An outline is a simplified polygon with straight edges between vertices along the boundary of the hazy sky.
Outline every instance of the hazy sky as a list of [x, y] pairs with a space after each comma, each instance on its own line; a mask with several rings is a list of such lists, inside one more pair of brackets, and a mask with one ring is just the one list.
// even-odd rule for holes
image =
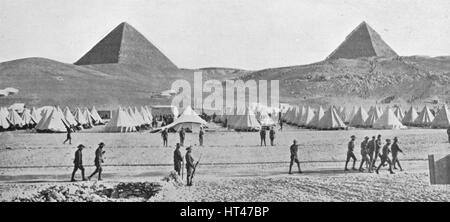
[[25, 57], [44, 57], [68, 63], [73, 63], [90, 49], [110, 31], [120, 23], [126, 21], [142, 33], [179, 67], [194, 68], [211, 66], [256, 69], [305, 64], [322, 60], [332, 52], [356, 26], [364, 20], [375, 29], [390, 46], [400, 55], [450, 55], [450, 0], [444, 0], [291, 0], [117, 0], [72, 0], [68, 1], [56, 0], [0, 0], [0, 62]]

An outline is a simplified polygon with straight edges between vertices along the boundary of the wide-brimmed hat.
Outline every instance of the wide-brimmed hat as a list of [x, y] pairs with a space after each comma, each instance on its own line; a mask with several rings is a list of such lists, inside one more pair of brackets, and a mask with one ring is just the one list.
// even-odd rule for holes
[[356, 136], [354, 135], [352, 135], [351, 138], [356, 138]]
[[76, 147], [79, 148], [84, 148], [86, 147], [82, 144], [80, 144]]
[[394, 141], [398, 141], [398, 138], [396, 137], [393, 138]]
[[365, 136], [365, 139], [369, 139], [369, 136]]
[[390, 139], [386, 139], [386, 143], [387, 141], [388, 143], [392, 141]]
[[192, 150], [192, 146], [190, 146], [185, 149], [188, 151]]
[[105, 143], [101, 142], [97, 145], [101, 146], [105, 146]]

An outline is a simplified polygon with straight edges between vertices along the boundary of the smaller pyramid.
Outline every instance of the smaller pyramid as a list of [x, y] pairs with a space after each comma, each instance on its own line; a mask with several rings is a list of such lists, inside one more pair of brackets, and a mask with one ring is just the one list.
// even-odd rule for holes
[[385, 42], [383, 40], [380, 35], [365, 22], [363, 22], [355, 28], [346, 38], [343, 43], [326, 58], [326, 60], [338, 59], [342, 58], [349, 59], [353, 59], [363, 57], [393, 57], [398, 56], [396, 52]]

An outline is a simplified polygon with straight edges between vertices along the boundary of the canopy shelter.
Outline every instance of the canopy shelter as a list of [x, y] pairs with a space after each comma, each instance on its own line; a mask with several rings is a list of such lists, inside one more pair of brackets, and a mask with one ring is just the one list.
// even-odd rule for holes
[[188, 106], [179, 117], [172, 123], [166, 126], [162, 127], [161, 126], [161, 130], [165, 129], [169, 129], [171, 128], [175, 130], [175, 131], [179, 131], [182, 127], [188, 131], [194, 132], [198, 132], [201, 126], [206, 126], [207, 122], [200, 117], [194, 110], [192, 110], [191, 106]]

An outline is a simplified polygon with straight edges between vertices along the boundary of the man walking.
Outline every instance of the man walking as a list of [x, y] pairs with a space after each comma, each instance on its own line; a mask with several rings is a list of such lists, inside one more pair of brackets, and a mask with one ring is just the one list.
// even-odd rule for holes
[[163, 129], [161, 132], [161, 134], [163, 141], [163, 146], [166, 147], [168, 146], [168, 133], [167, 129]]
[[283, 129], [283, 122], [280, 118], [279, 123], [280, 127], [280, 131], [284, 130]]
[[186, 148], [186, 152], [187, 151], [185, 156], [186, 164], [187, 183], [187, 186], [192, 186], [192, 182], [191, 177], [195, 167], [194, 160], [191, 153], [192, 151], [192, 147], [190, 146]]
[[297, 141], [295, 140], [293, 140], [293, 144], [290, 147], [290, 155], [291, 153], [290, 159], [289, 174], [292, 174], [291, 170], [294, 162], [297, 164], [299, 173], [302, 173], [300, 166], [300, 163], [298, 159], [298, 148]]
[[72, 140], [71, 135], [71, 131], [72, 131], [70, 127], [66, 127], [67, 132], [66, 136], [66, 140], [62, 143], [65, 144], [66, 142], [70, 142], [68, 143], [71, 144], [71, 138]]
[[180, 147], [181, 147], [179, 143], [176, 144], [176, 149], [174, 151], [174, 169], [177, 173], [180, 177], [181, 176], [181, 172], [183, 159], [180, 149]]
[[402, 167], [401, 166], [398, 158], [398, 154], [399, 152], [403, 153], [403, 151], [399, 148], [398, 143], [398, 138], [396, 137], [392, 140], [394, 141], [391, 147], [392, 157], [393, 169], [397, 169], [396, 166], [397, 163], [401, 171], [403, 171]]
[[375, 142], [375, 151], [373, 160], [372, 165], [372, 167], [374, 167], [377, 160], [380, 155], [380, 151], [382, 146], [381, 137], [381, 135], [378, 135], [377, 140]]
[[262, 128], [261, 126], [260, 135], [261, 145], [260, 145], [261, 147], [264, 141], [264, 146], [266, 146], [266, 131], [263, 126]]
[[271, 127], [270, 131], [269, 132], [269, 136], [271, 144], [271, 146], [274, 146], [275, 132], [274, 127]]
[[103, 149], [103, 147], [106, 145], [102, 142], [101, 142], [95, 152], [95, 156], [94, 163], [96, 168], [94, 172], [88, 177], [88, 181], [89, 180], [97, 173], [98, 173], [98, 181], [102, 181], [102, 176], [101, 178], [102, 170], [102, 165], [104, 161], [103, 156], [103, 155], [105, 152]]
[[199, 142], [200, 146], [203, 146], [203, 142], [204, 132], [203, 127], [200, 127], [199, 136]]
[[356, 160], [357, 160], [353, 152], [354, 150], [355, 145], [354, 144], [356, 138], [357, 137], [353, 135], [351, 136], [351, 140], [348, 144], [347, 159], [346, 157], [345, 169], [343, 170], [348, 171], [347, 165], [351, 158], [352, 160], [353, 158], [353, 165], [352, 170], [358, 170], [355, 168]]
[[82, 178], [83, 181], [86, 181], [84, 167], [83, 168], [82, 157], [82, 150], [86, 147], [82, 144], [81, 144], [76, 148], [78, 148], [76, 152], [75, 153], [74, 164], [74, 168], [72, 173], [71, 182], [75, 182], [76, 181], [74, 177], [77, 170], [79, 169], [81, 170]]
[[185, 132], [183, 127], [182, 126], [179, 132], [180, 141], [180, 145], [183, 146], [184, 146]]
[[379, 173], [379, 169], [387, 162], [389, 165], [389, 171], [391, 174], [395, 174], [394, 173], [392, 170], [392, 163], [388, 156], [391, 151], [390, 149], [391, 141], [390, 139], [386, 139], [386, 144], [383, 146], [381, 158], [381, 162], [377, 169], [376, 170], [377, 175]]
[[367, 147], [369, 158], [369, 172], [373, 172], [373, 164], [375, 148], [376, 138], [375, 136], [372, 136], [372, 138], [368, 143]]
[[361, 144], [361, 161], [359, 169], [360, 172], [364, 172], [363, 165], [365, 163], [370, 173], [371, 170], [370, 167], [371, 163], [369, 158], [368, 155], [368, 150], [369, 138], [370, 137], [366, 136]]

